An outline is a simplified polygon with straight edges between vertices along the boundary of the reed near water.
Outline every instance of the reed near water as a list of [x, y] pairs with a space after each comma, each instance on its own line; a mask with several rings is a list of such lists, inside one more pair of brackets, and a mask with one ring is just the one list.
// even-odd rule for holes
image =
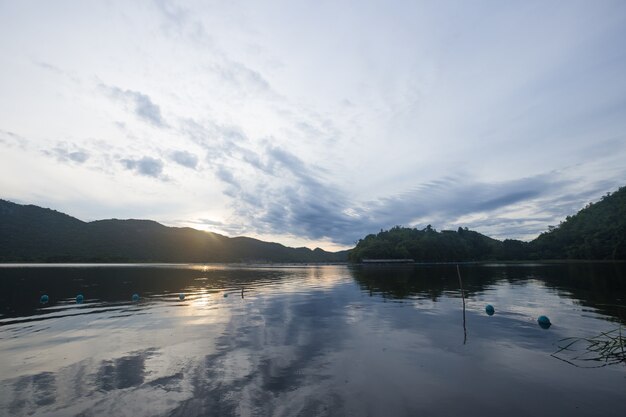
[[622, 331], [622, 325], [610, 331], [600, 333], [599, 335], [590, 338], [578, 337], [570, 337], [562, 339], [558, 342], [559, 349], [551, 355], [558, 359], [578, 367], [582, 367], [595, 368], [610, 365], [622, 364], [626, 365], [626, 339]]

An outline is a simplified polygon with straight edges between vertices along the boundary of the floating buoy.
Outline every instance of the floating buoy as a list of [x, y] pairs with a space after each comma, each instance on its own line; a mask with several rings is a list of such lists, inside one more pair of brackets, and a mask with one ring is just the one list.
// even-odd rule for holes
[[82, 294], [78, 294], [76, 297], [76, 302], [77, 304], [81, 304], [84, 300], [84, 296]]
[[41, 304], [45, 304], [49, 302], [49, 296], [45, 294], [40, 297], [40, 302]]
[[492, 316], [495, 312], [495, 311], [494, 307], [490, 304], [488, 304], [485, 309], [486, 313], [490, 316]]
[[132, 301], [134, 302], [138, 301], [140, 297], [139, 296], [137, 293], [134, 293], [132, 296]]
[[186, 299], [185, 298], [185, 294], [181, 293], [179, 295], [179, 299], [182, 300]]
[[544, 315], [543, 315], [539, 317], [537, 321], [540, 327], [544, 329], [548, 329], [551, 325], [551, 323], [548, 317]]

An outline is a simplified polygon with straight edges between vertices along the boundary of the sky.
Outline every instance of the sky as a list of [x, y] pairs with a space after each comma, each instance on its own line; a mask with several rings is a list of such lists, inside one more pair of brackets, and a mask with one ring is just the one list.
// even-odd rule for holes
[[622, 1], [224, 1], [0, 1], [0, 199], [52, 208], [86, 221], [109, 218], [149, 218], [170, 226], [187, 226], [233, 236], [244, 235], [295, 246], [336, 250], [351, 247], [363, 236], [398, 225], [422, 228], [430, 224], [437, 230], [467, 227], [493, 237], [529, 240], [626, 182], [626, 2]]

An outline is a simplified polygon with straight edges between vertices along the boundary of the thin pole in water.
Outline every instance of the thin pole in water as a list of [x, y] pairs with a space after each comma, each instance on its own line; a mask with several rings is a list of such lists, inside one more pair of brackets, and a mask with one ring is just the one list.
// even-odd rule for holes
[[466, 312], [464, 293], [461, 275], [458, 263], [456, 266], [458, 278], [459, 278], [460, 289], [462, 298], [463, 308], [462, 313], [463, 311], [463, 324], [464, 336], [464, 340], [463, 344], [466, 344], [467, 338], [466, 321], [466, 317], [465, 310]]

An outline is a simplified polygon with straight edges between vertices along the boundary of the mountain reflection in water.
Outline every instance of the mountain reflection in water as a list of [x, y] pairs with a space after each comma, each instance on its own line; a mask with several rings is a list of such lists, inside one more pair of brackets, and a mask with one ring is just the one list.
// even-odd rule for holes
[[[232, 415], [327, 416], [482, 415], [496, 412], [511, 415], [622, 415], [626, 398], [626, 367], [621, 365], [595, 369], [580, 369], [549, 356], [563, 337], [591, 337], [625, 323], [626, 285], [624, 264], [568, 264], [502, 264], [461, 266], [466, 300], [467, 343], [463, 345], [462, 305], [455, 265], [405, 266], [168, 266], [109, 266], [1, 267], [0, 278], [0, 415], [228, 416]], [[548, 330], [540, 329], [535, 319], [545, 313], [554, 325]], [[491, 318], [484, 312], [485, 304], [493, 304], [496, 312]], [[78, 292], [86, 296], [83, 304], [74, 303]], [[38, 303], [43, 293], [51, 299], [45, 306]], [[133, 292], [141, 295], [140, 302], [131, 302]]]

